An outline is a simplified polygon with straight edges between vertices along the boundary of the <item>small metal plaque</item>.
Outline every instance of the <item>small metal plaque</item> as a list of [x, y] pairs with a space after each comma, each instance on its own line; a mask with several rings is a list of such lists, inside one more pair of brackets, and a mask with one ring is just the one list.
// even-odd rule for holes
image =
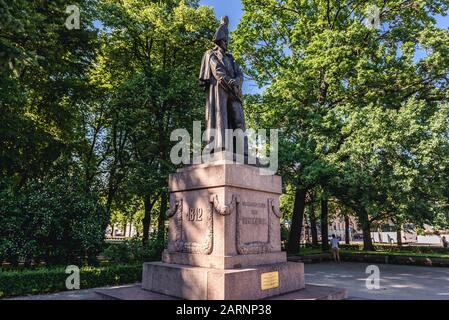
[[279, 287], [279, 275], [278, 271], [273, 271], [275, 272], [271, 272], [263, 273], [261, 275], [261, 290], [266, 290]]

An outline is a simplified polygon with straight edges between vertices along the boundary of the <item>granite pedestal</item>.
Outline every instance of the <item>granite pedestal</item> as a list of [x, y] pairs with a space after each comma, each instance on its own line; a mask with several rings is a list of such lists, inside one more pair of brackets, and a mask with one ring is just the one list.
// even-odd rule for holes
[[285, 252], [281, 252], [279, 198], [281, 191], [281, 177], [271, 174], [265, 169], [221, 159], [221, 160], [185, 167], [169, 177], [170, 198], [168, 247], [163, 254], [162, 262], [145, 263], [143, 268], [142, 289], [184, 299], [261, 299], [305, 288], [303, 263], [287, 262]]

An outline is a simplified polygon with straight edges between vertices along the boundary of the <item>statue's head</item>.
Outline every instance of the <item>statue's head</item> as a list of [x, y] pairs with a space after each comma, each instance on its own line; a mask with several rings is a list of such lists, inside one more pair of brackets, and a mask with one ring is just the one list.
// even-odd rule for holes
[[229, 31], [228, 29], [229, 19], [227, 16], [223, 16], [221, 19], [220, 25], [216, 31], [216, 32], [213, 39], [214, 43], [220, 47], [224, 50], [228, 49], [227, 48], [228, 43], [229, 39]]

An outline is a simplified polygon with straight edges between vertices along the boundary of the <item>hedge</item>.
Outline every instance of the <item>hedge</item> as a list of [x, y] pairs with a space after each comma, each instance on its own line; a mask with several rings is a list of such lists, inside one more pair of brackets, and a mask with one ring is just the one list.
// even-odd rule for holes
[[[393, 252], [397, 252], [424, 253], [449, 254], [449, 248], [440, 247], [422, 246], [402, 246], [383, 244], [375, 245], [374, 246], [375, 251]], [[338, 245], [341, 249], [352, 250], [363, 250], [363, 244], [351, 244], [349, 245], [343, 244]]]
[[[48, 293], [67, 290], [65, 283], [67, 278], [71, 274], [65, 274], [65, 267], [57, 267], [53, 268], [46, 268], [10, 271], [0, 271], [0, 298], [31, 294], [35, 294]], [[121, 264], [116, 265], [111, 265], [103, 267], [96, 267], [86, 266], [80, 268], [80, 289], [84, 289], [112, 285], [117, 285], [137, 282], [141, 280], [142, 268], [142, 264], [133, 264], [129, 265]]]
[[442, 256], [431, 256], [433, 255], [426, 256], [422, 254], [424, 256], [408, 255], [404, 253], [382, 253], [370, 252], [348, 251], [344, 251], [339, 255], [343, 261], [357, 262], [370, 263], [379, 263], [405, 265], [426, 266], [445, 267], [449, 267], [449, 258]]

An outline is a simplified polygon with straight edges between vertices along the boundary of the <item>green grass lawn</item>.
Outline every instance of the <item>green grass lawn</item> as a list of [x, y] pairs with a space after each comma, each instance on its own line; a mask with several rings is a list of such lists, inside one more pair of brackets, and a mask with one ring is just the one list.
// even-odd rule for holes
[[299, 253], [294, 254], [290, 254], [288, 255], [295, 256], [304, 256], [317, 254], [321, 254], [324, 252], [320, 249], [322, 248], [301, 248]]

